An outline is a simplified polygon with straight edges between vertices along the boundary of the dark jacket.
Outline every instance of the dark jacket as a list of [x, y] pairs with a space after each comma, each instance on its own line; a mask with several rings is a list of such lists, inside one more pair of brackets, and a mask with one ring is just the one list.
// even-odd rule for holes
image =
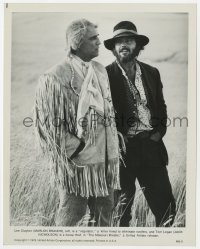
[[[166, 133], [167, 113], [166, 105], [164, 100], [163, 95], [162, 89], [163, 87], [158, 69], [155, 68], [147, 64], [137, 61], [139, 64], [141, 69], [143, 85], [147, 99], [147, 105], [150, 111], [151, 115], [151, 123], [153, 128], [153, 132], [157, 131], [161, 134], [162, 138]], [[124, 136], [127, 132], [129, 122], [129, 118], [127, 108], [127, 101], [125, 89], [124, 84], [126, 84], [126, 80], [116, 62], [112, 63], [106, 67], [109, 79], [112, 97], [114, 108], [115, 107], [117, 128]], [[166, 149], [162, 140], [159, 142], [163, 158], [166, 164], [168, 164], [168, 157]]]

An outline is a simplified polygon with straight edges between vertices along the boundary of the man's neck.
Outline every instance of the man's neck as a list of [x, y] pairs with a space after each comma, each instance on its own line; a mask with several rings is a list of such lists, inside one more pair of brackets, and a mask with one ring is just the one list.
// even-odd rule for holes
[[136, 60], [134, 59], [128, 62], [120, 62], [121, 66], [123, 67], [126, 72], [135, 71]]
[[78, 52], [77, 51], [76, 56], [77, 56], [82, 60], [85, 62], [88, 62], [92, 59], [90, 58], [89, 58], [83, 54]]

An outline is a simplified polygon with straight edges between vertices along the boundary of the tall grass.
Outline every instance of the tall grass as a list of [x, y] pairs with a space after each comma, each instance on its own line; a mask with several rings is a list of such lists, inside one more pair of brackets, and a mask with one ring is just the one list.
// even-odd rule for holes
[[[50, 176], [48, 168], [45, 166], [48, 162], [38, 157], [35, 163], [31, 162], [31, 158], [24, 166], [13, 168], [11, 172], [10, 187], [10, 203], [11, 211], [10, 215], [11, 219], [11, 225], [16, 226], [55, 226], [54, 217], [59, 203], [58, 194], [56, 188], [52, 188], [50, 184]], [[155, 219], [143, 195], [142, 189], [137, 184], [137, 189], [132, 208], [132, 219], [129, 226], [136, 227], [150, 227], [155, 226]], [[177, 227], [181, 227], [185, 226], [185, 207], [186, 185], [183, 174], [178, 174], [173, 177], [171, 183], [173, 187], [173, 193], [176, 200], [177, 212], [173, 226]], [[115, 227], [119, 226], [120, 218], [122, 214], [122, 207], [124, 204], [124, 196], [121, 197], [113, 213], [112, 217], [111, 226]], [[76, 226], [88, 226], [89, 216], [88, 212]]]

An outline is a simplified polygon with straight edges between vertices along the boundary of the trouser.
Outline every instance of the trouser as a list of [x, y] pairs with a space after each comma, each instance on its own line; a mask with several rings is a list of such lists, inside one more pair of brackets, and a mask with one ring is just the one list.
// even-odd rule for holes
[[109, 190], [109, 195], [105, 197], [90, 197], [88, 198], [80, 196], [76, 196], [75, 194], [68, 194], [64, 188], [58, 185], [58, 189], [60, 200], [59, 207], [55, 219], [56, 226], [77, 226], [78, 223], [83, 217], [86, 213], [87, 207], [88, 206], [90, 211], [90, 215], [89, 226], [98, 226], [105, 227], [110, 226], [111, 217], [114, 205], [114, 197], [113, 190]]
[[162, 157], [159, 146], [159, 142], [152, 141], [149, 137], [145, 138], [139, 138], [135, 137], [135, 138], [128, 139], [127, 148], [125, 159], [126, 167], [121, 166], [120, 171], [121, 191], [117, 194], [125, 194], [125, 199], [124, 204], [122, 208], [122, 216], [120, 222], [120, 227], [128, 227], [131, 219], [131, 209], [134, 199], [135, 192], [136, 190], [135, 183], [136, 177], [138, 181], [150, 208], [155, 217], [156, 222], [156, 226], [163, 226], [166, 222], [166, 226], [171, 226], [174, 220], [176, 210], [174, 197], [173, 196], [171, 187], [166, 166], [163, 162]]

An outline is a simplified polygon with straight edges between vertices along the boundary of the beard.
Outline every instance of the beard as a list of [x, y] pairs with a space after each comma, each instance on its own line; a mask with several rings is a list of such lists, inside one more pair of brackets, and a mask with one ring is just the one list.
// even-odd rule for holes
[[138, 55], [139, 51], [138, 48], [136, 48], [132, 51], [130, 51], [131, 50], [127, 48], [129, 51], [129, 53], [129, 54], [125, 56], [121, 56], [120, 52], [118, 53], [114, 48], [113, 53], [114, 55], [120, 63], [127, 63], [134, 60]]

